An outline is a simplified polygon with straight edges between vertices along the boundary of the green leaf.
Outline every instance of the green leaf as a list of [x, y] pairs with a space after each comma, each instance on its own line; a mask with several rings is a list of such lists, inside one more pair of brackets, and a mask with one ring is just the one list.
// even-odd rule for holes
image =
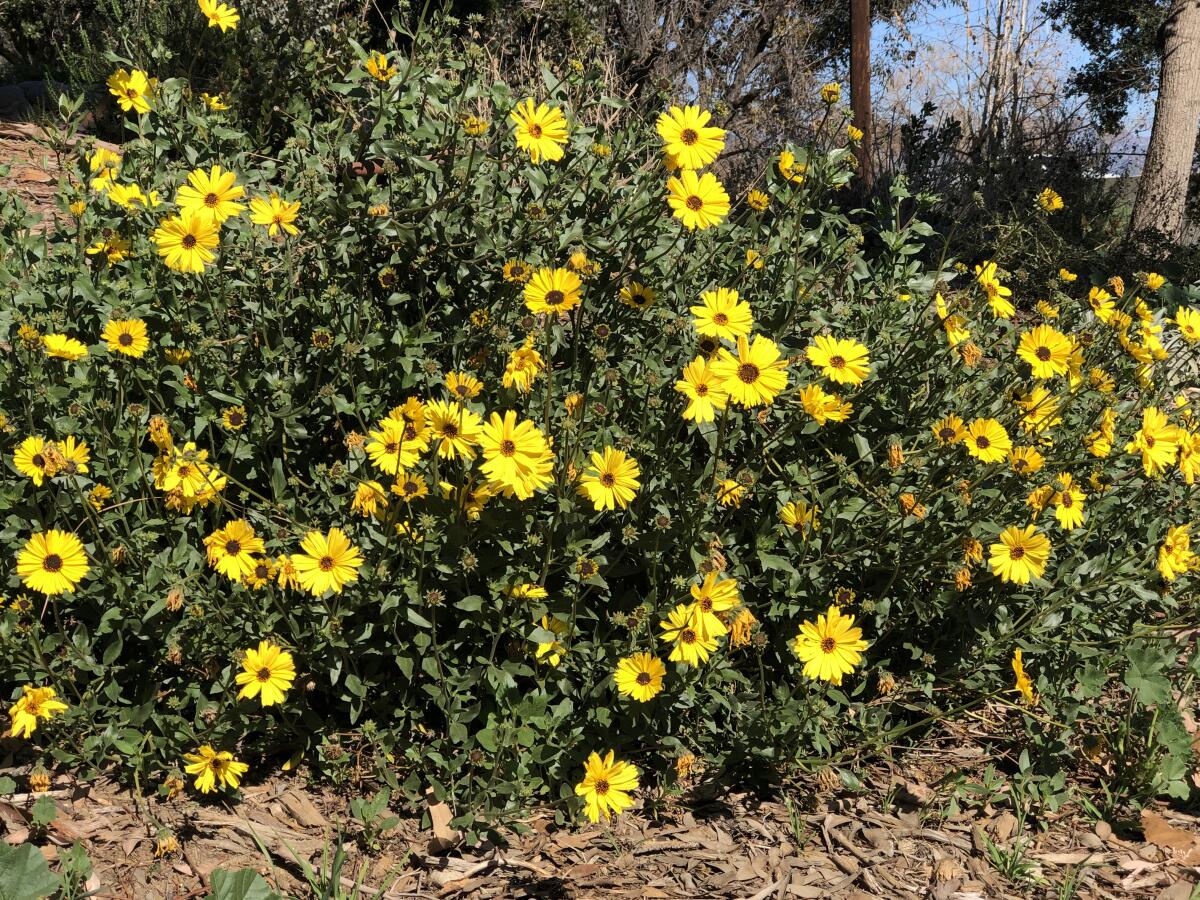
[[31, 819], [34, 825], [40, 827], [48, 826], [57, 818], [58, 808], [53, 798], [43, 795], [36, 800], [32, 808]]
[[286, 492], [286, 480], [283, 469], [282, 458], [277, 456], [272, 462], [271, 484], [275, 499], [280, 502], [285, 498]]
[[1125, 685], [1137, 694], [1140, 702], [1145, 705], [1168, 703], [1172, 700], [1170, 679], [1163, 673], [1169, 660], [1161, 651], [1146, 645], [1130, 646], [1126, 653], [1129, 667], [1124, 676]]
[[60, 878], [50, 870], [45, 858], [33, 845], [27, 843], [14, 848], [0, 842], [0, 900], [39, 900], [55, 893], [60, 885]]
[[280, 895], [274, 892], [260, 875], [252, 869], [244, 869], [233, 872], [215, 870], [211, 875], [212, 891], [204, 900], [281, 900]]

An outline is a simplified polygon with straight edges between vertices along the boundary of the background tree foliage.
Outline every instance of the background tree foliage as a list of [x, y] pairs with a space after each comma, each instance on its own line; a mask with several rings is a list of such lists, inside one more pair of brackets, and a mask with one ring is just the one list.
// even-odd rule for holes
[[1161, 41], [1160, 32], [1170, 7], [1170, 0], [1142, 0], [1138, 3], [1119, 0], [1046, 0], [1044, 7], [1047, 13], [1085, 47], [1091, 57], [1073, 75], [1072, 82], [1075, 89], [1087, 95], [1102, 127], [1116, 131], [1127, 112], [1132, 95], [1150, 95], [1156, 88], [1160, 63]]

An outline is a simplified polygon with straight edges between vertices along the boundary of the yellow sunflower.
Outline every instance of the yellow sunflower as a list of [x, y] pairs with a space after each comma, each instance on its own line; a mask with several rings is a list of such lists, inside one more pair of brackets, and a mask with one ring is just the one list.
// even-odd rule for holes
[[1028, 584], [1032, 579], [1041, 577], [1045, 571], [1051, 547], [1049, 539], [1038, 532], [1034, 525], [1023, 527], [1013, 525], [1000, 532], [998, 541], [990, 546], [989, 563], [993, 573], [1004, 581], [1019, 584]]
[[146, 323], [140, 319], [131, 320], [109, 320], [101, 334], [101, 339], [106, 342], [110, 351], [137, 358], [143, 356], [149, 347], [149, 342]]
[[9, 736], [29, 738], [37, 728], [39, 719], [49, 719], [67, 709], [68, 705], [56, 699], [56, 690], [52, 687], [38, 687], [28, 684], [23, 686], [21, 695], [9, 709], [9, 715], [12, 722]]
[[680, 603], [670, 612], [667, 619], [660, 622], [661, 633], [660, 640], [675, 644], [669, 656], [670, 661], [681, 662], [693, 666], [697, 666], [706, 661], [717, 648], [716, 638], [700, 634], [695, 626], [692, 605]]
[[561, 268], [541, 268], [534, 273], [524, 287], [524, 297], [527, 308], [534, 314], [556, 314], [571, 310], [581, 302], [582, 281], [573, 271]]
[[214, 251], [219, 241], [219, 226], [211, 216], [206, 214], [198, 215], [184, 209], [179, 216], [164, 219], [153, 233], [152, 238], [156, 245], [158, 255], [163, 257], [165, 264], [173, 270], [186, 273], [202, 273], [205, 266], [215, 261]]
[[494, 488], [523, 500], [532, 496], [535, 491], [546, 488], [550, 483], [554, 457], [545, 436], [530, 420], [524, 420], [518, 423], [516, 411], [508, 410], [503, 415], [492, 413], [489, 422], [483, 427], [480, 440], [484, 458], [482, 469]]
[[852, 339], [842, 339], [823, 335], [815, 338], [814, 343], [807, 348], [806, 356], [810, 363], [821, 370], [823, 375], [832, 381], [844, 384], [859, 385], [870, 375], [870, 362], [867, 347]]
[[223, 170], [220, 165], [213, 165], [208, 172], [198, 168], [189, 173], [186, 184], [180, 187], [176, 196], [176, 204], [183, 210], [198, 216], [207, 217], [219, 225], [228, 219], [239, 215], [246, 207], [236, 201], [245, 195], [245, 189], [237, 183], [237, 175], [233, 172]]
[[248, 764], [237, 761], [229, 751], [216, 751], [208, 744], [199, 747], [196, 753], [184, 754], [186, 774], [196, 776], [194, 785], [203, 795], [212, 792], [219, 786], [235, 789], [239, 786], [242, 777], [248, 770]]
[[54, 358], [59, 358], [71, 361], [76, 361], [88, 356], [88, 348], [80, 341], [62, 333], [54, 333], [44, 336], [43, 345], [47, 355]]
[[640, 487], [639, 477], [640, 473], [637, 461], [625, 453], [610, 446], [604, 448], [603, 452], [592, 452], [590, 465], [585, 471], [580, 481], [579, 490], [592, 501], [597, 511], [627, 508]]
[[568, 141], [567, 123], [561, 109], [551, 107], [544, 102], [536, 106], [532, 97], [519, 102], [510, 113], [514, 128], [514, 135], [518, 149], [526, 151], [534, 165], [539, 165], [543, 159], [553, 162], [561, 159], [564, 154], [563, 147]]
[[462, 458], [471, 461], [475, 456], [474, 446], [478, 444], [483, 423], [481, 417], [475, 412], [456, 402], [444, 402], [437, 399], [426, 404], [427, 419], [430, 429], [430, 439], [439, 456], [450, 459]]
[[724, 409], [728, 400], [722, 383], [713, 374], [704, 356], [698, 356], [684, 367], [683, 378], [675, 383], [674, 388], [688, 399], [688, 404], [682, 414], [685, 420], [701, 423], [714, 421], [716, 410]]
[[1006, 458], [1012, 447], [1011, 440], [1003, 426], [995, 419], [975, 419], [967, 429], [963, 439], [970, 455], [985, 463], [1000, 462]]
[[839, 607], [831, 604], [824, 615], [818, 615], [815, 621], [804, 621], [791, 644], [793, 651], [804, 664], [803, 674], [810, 679], [827, 681], [836, 686], [841, 686], [843, 676], [852, 672], [861, 661], [862, 653], [869, 646], [862, 638], [862, 629], [855, 626], [854, 615], [844, 615]]
[[614, 673], [614, 681], [619, 692], [624, 695], [640, 702], [647, 702], [655, 697], [662, 689], [666, 669], [661, 660], [649, 653], [639, 652], [620, 660]]
[[219, 27], [223, 33], [232, 29], [236, 29], [241, 17], [236, 9], [216, 0], [198, 0], [199, 9], [208, 21], [209, 27]]
[[739, 300], [738, 291], [721, 287], [717, 289], [703, 292], [700, 297], [701, 303], [690, 308], [696, 330], [699, 334], [734, 341], [740, 336], [749, 336], [753, 326], [753, 317], [750, 305], [746, 302]]
[[674, 214], [688, 230], [699, 229], [703, 230], [716, 225], [729, 213], [730, 203], [729, 197], [724, 188], [714, 175], [708, 172], [698, 177], [694, 170], [683, 169], [678, 176], [671, 177], [667, 183], [667, 201]]
[[300, 208], [300, 202], [283, 200], [273, 192], [268, 198], [254, 198], [250, 200], [251, 220], [254, 224], [266, 226], [269, 237], [275, 237], [283, 234], [296, 235], [299, 231], [295, 224]]
[[156, 82], [149, 78], [146, 72], [136, 69], [131, 72], [121, 68], [110, 75], [106, 82], [110, 93], [116, 98], [121, 109], [126, 112], [133, 111], [140, 115], [150, 112], [150, 98]]
[[598, 753], [591, 753], [585, 765], [584, 779], [574, 787], [576, 794], [584, 799], [584, 807], [587, 817], [594, 823], [618, 815], [633, 803], [630, 793], [639, 787], [637, 768], [628, 763], [615, 760], [615, 751], [609, 751], [602, 759]]
[[1019, 357], [1030, 364], [1033, 377], [1043, 379], [1064, 375], [1068, 373], [1068, 364], [1074, 348], [1068, 337], [1047, 324], [1043, 324], [1022, 335], [1017, 352]]
[[265, 548], [262, 538], [258, 537], [249, 523], [241, 519], [231, 521], [221, 528], [207, 536], [204, 540], [208, 562], [211, 566], [231, 580], [237, 582], [253, 572], [255, 561], [255, 556], [263, 553]]
[[46, 478], [56, 474], [56, 470], [46, 452], [46, 442], [41, 436], [29, 436], [23, 440], [14, 453], [14, 465], [20, 473], [31, 479], [36, 487], [40, 487]]
[[55, 595], [72, 591], [87, 574], [89, 570], [87, 555], [78, 537], [72, 533], [53, 529], [33, 534], [17, 556], [17, 572], [27, 588], [49, 595]]
[[259, 696], [263, 707], [282, 703], [286, 692], [290, 687], [296, 676], [292, 655], [268, 640], [261, 640], [257, 648], [246, 649], [242, 663], [242, 671], [236, 674], [235, 682], [243, 687], [238, 694], [238, 699], [252, 699]]
[[725, 130], [707, 125], [711, 118], [710, 113], [695, 106], [687, 105], [682, 108], [673, 106], [666, 112], [660, 114], [656, 123], [656, 129], [664, 144], [665, 151], [674, 157], [681, 169], [699, 169], [713, 162], [724, 147]]
[[298, 584], [315, 596], [321, 596], [329, 590], [339, 594], [346, 584], [356, 581], [363, 560], [359, 551], [339, 527], [331, 527], [325, 535], [317, 531], [309, 531], [301, 542], [301, 553], [292, 555], [291, 561], [296, 571]]
[[711, 364], [712, 373], [721, 383], [731, 402], [747, 407], [752, 407], [772, 403], [777, 395], [786, 388], [787, 382], [786, 362], [773, 340], [757, 334], [751, 346], [744, 335], [737, 337], [737, 356], [722, 347], [717, 357]]

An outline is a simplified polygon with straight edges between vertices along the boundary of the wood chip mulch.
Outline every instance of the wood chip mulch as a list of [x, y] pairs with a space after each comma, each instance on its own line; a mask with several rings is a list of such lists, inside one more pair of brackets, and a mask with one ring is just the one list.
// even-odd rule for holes
[[[255, 869], [285, 897], [309, 897], [305, 870], [326, 874], [340, 833], [349, 859], [337, 876], [344, 891], [382, 900], [460, 898], [659, 898], [769, 900], [792, 898], [932, 898], [936, 900], [1041, 897], [1189, 899], [1200, 878], [1200, 820], [1166, 807], [1143, 810], [1141, 819], [1115, 825], [1086, 820], [1076, 809], [1021, 822], [1011, 809], [987, 804], [949, 814], [946, 773], [972, 772], [985, 762], [977, 753], [936, 750], [913, 756], [917, 762], [876, 767], [863, 790], [759, 798], [702, 784], [689, 796], [660, 803], [653, 818], [643, 809], [633, 809], [610, 827], [556, 827], [552, 810], [529, 816], [527, 834], [508, 834], [505, 846], [464, 847], [446, 827], [451, 811], [435, 804], [424, 819], [408, 816], [369, 850], [348, 810], [348, 797], [358, 794], [311, 787], [299, 775], [243, 786], [242, 801], [143, 798], [107, 779], [84, 784], [59, 776], [51, 790], [60, 814], [43, 833], [29, 823], [36, 794], [25, 792], [0, 800], [0, 838], [13, 845], [33, 840], [53, 864], [64, 849], [80, 841], [96, 868], [88, 887], [97, 898], [175, 900], [207, 897], [214, 869]], [[179, 849], [157, 859], [154, 852], [160, 823], [178, 835]], [[1024, 862], [1020, 876], [1000, 872], [996, 857], [1006, 854]], [[27, 768], [0, 769], [25, 786]]]

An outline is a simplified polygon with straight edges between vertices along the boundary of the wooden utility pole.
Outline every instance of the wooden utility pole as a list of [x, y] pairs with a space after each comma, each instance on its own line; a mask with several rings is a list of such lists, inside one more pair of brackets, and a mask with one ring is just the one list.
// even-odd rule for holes
[[863, 134], [856, 151], [863, 192], [871, 190], [873, 182], [872, 151], [871, 71], [870, 60], [871, 28], [871, 15], [870, 0], [850, 0], [850, 83], [852, 122]]

